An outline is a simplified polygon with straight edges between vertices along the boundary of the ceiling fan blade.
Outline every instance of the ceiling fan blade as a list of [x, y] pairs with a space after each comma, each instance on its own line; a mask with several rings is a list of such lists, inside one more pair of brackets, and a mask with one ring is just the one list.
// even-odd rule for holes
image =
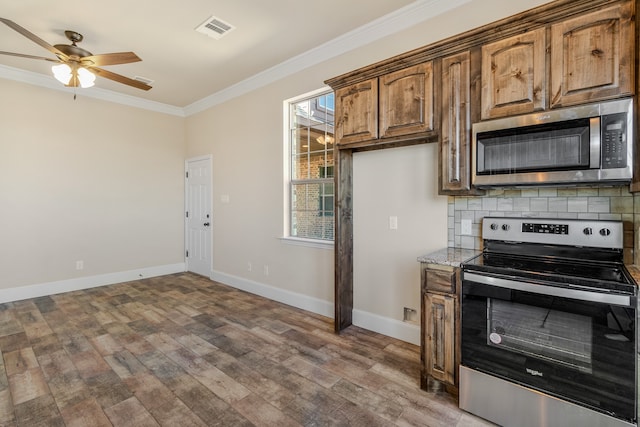
[[101, 54], [83, 57], [81, 59], [81, 63], [85, 64], [88, 66], [98, 66], [115, 65], [135, 62], [142, 61], [135, 53], [131, 52], [119, 52], [115, 53]]
[[56, 59], [44, 57], [36, 56], [10, 52], [0, 51], [0, 55], [6, 55], [20, 57], [31, 59], [35, 59], [48, 61], [58, 63], [62, 63], [63, 61]]
[[100, 68], [94, 67], [85, 67], [93, 72], [98, 76], [106, 78], [120, 83], [144, 90], [148, 90], [153, 87], [144, 83], [109, 71]]
[[48, 43], [34, 34], [10, 20], [4, 18], [0, 18], [0, 21], [42, 47], [53, 53], [61, 59], [68, 60], [68, 56], [58, 49]]

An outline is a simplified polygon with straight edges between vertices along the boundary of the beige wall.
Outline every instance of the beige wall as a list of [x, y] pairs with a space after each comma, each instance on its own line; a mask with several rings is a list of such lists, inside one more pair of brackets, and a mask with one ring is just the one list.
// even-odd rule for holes
[[[322, 87], [324, 80], [465, 31], [517, 12], [537, 6], [545, 1], [517, 1], [483, 0], [469, 3], [463, 11], [456, 11], [289, 76], [282, 80], [187, 118], [187, 156], [192, 157], [213, 154], [214, 276], [238, 282], [254, 282], [333, 304], [333, 251], [285, 244], [279, 238], [283, 233], [283, 130], [282, 101]], [[354, 200], [355, 227], [354, 232], [354, 305], [361, 326], [376, 322], [377, 317], [401, 322], [403, 306], [419, 309], [419, 267], [416, 257], [447, 245], [447, 198], [436, 196], [437, 165], [435, 144], [402, 149], [357, 154], [355, 159]], [[398, 215], [399, 230], [391, 235], [388, 228], [388, 215]], [[229, 195], [229, 204], [221, 203], [221, 195]], [[263, 265], [269, 265], [269, 276], [264, 276]], [[246, 271], [249, 261], [253, 266], [253, 271]]]
[[[404, 306], [420, 312], [420, 272], [416, 257], [447, 246], [447, 196], [437, 196], [437, 144], [427, 144], [408, 147], [358, 153], [354, 155], [353, 207], [354, 225], [354, 309], [402, 321]], [[389, 224], [389, 216], [397, 217], [397, 230], [391, 230]]]
[[[120, 272], [183, 262], [183, 179], [185, 142], [184, 119], [83, 97], [80, 90], [76, 101], [71, 94], [0, 79], [0, 221], [0, 289]], [[83, 260], [84, 270], [76, 270], [77, 260]]]
[[[213, 156], [213, 276], [276, 296], [295, 305], [331, 314], [333, 298], [333, 250], [291, 245], [283, 242], [283, 100], [323, 87], [324, 80], [542, 4], [541, 0], [476, 0], [455, 11], [321, 63], [185, 119], [85, 98], [80, 94], [76, 102], [67, 94], [4, 80], [0, 81], [0, 289], [183, 262], [183, 175], [184, 159], [209, 154]], [[419, 307], [417, 256], [446, 245], [446, 198], [436, 196], [436, 153], [434, 144], [357, 154], [355, 191], [356, 221], [355, 306], [364, 327], [372, 318], [401, 321], [403, 306]], [[398, 215], [399, 229], [394, 235], [388, 231], [388, 215]], [[75, 270], [76, 260], [84, 260], [84, 271]], [[222, 196], [229, 196], [229, 203], [221, 203]], [[376, 212], [377, 218], [361, 213]]]

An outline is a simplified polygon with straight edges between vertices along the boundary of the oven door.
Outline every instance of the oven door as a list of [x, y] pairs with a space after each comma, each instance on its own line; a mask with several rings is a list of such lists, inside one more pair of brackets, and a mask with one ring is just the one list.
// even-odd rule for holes
[[636, 416], [636, 339], [635, 333], [636, 299], [634, 295], [616, 294], [530, 283], [509, 278], [494, 277], [481, 273], [463, 271], [462, 310], [461, 364], [469, 368], [552, 395], [618, 418], [635, 422]]

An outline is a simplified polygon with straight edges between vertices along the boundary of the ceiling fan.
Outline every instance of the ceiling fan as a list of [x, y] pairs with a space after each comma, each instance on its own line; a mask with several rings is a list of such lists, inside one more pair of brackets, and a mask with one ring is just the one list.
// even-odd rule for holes
[[52, 45], [10, 20], [0, 17], [0, 21], [37, 44], [54, 54], [57, 58], [51, 58], [1, 51], [0, 54], [25, 58], [43, 60], [59, 64], [52, 67], [55, 78], [70, 87], [92, 87], [96, 75], [143, 90], [148, 90], [152, 87], [143, 82], [126, 77], [98, 67], [104, 66], [115, 65], [142, 61], [134, 52], [120, 52], [94, 55], [90, 52], [76, 45], [84, 39], [82, 35], [74, 31], [65, 31], [66, 37], [71, 41], [70, 45], [60, 44]]

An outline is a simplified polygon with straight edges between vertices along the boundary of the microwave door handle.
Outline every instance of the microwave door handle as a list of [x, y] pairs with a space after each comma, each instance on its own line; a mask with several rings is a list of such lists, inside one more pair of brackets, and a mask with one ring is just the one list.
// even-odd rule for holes
[[590, 120], [590, 163], [589, 167], [592, 169], [600, 169], [601, 151], [601, 140], [600, 121], [600, 117], [591, 117]]

